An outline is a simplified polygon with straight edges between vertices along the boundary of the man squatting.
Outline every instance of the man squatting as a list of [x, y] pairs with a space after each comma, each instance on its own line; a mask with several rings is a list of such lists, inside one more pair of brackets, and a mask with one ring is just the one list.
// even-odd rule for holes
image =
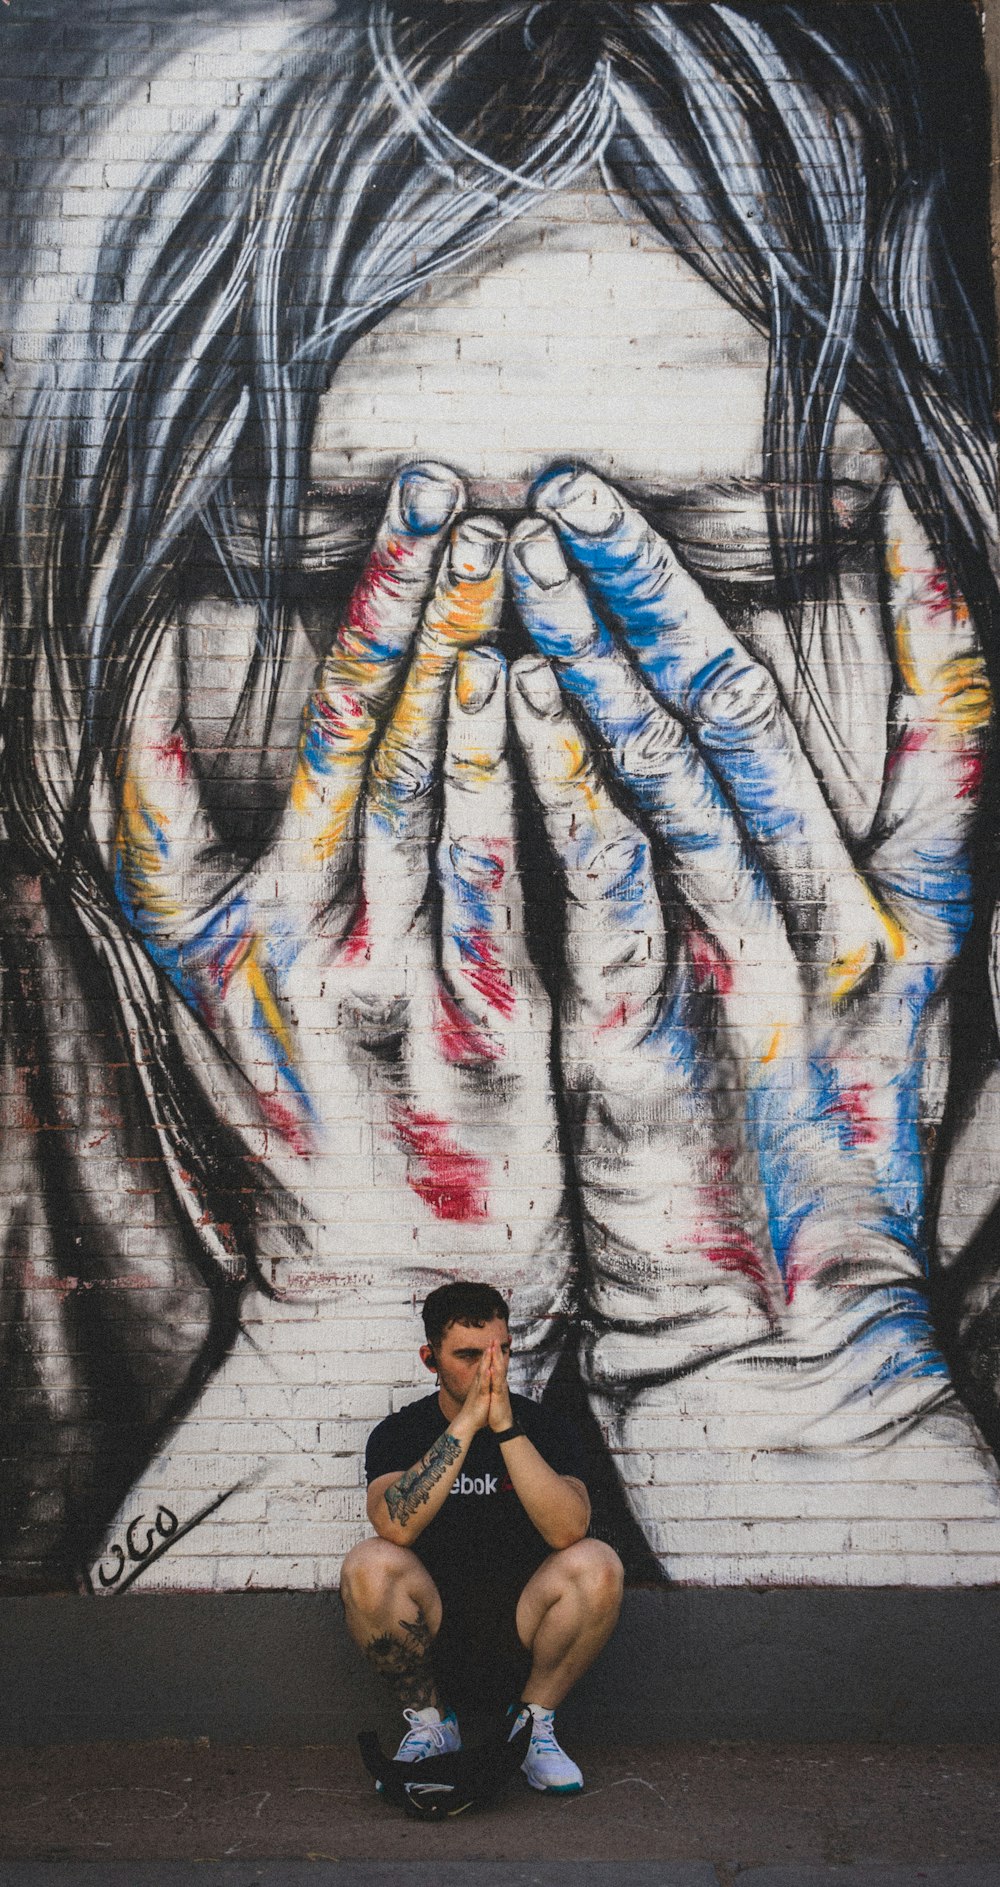
[[420, 1359], [437, 1376], [438, 1391], [389, 1416], [373, 1430], [366, 1446], [367, 1513], [378, 1537], [356, 1546], [344, 1559], [341, 1592], [350, 1634], [394, 1691], [408, 1725], [395, 1760], [413, 1761], [462, 1747], [457, 1716], [444, 1702], [450, 1692], [514, 1696], [523, 1678], [515, 1729], [532, 1713], [532, 1737], [522, 1770], [533, 1789], [568, 1794], [583, 1787], [582, 1773], [555, 1740], [554, 1711], [608, 1640], [619, 1616], [624, 1568], [612, 1548], [586, 1536], [591, 1516], [582, 1447], [571, 1425], [508, 1388], [509, 1306], [492, 1286], [458, 1281], [433, 1290], [423, 1306], [425, 1337]]

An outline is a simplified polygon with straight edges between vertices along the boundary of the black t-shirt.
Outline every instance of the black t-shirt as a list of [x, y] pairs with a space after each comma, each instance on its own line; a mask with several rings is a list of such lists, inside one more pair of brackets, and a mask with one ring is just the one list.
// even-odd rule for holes
[[[411, 1544], [443, 1595], [473, 1588], [518, 1592], [552, 1550], [527, 1515], [511, 1483], [501, 1449], [489, 1428], [475, 1434], [453, 1487], [438, 1512]], [[404, 1471], [415, 1465], [449, 1424], [435, 1392], [383, 1420], [371, 1433], [366, 1447], [366, 1476], [369, 1484], [382, 1475]], [[586, 1462], [579, 1436], [569, 1423], [522, 1396], [511, 1394], [514, 1419], [544, 1459], [557, 1473], [576, 1477], [586, 1484]]]

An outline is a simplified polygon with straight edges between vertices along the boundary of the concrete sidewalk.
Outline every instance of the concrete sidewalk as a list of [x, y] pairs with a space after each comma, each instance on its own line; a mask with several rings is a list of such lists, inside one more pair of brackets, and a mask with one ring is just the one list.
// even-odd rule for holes
[[340, 1864], [265, 1863], [260, 1866], [204, 1863], [122, 1864], [56, 1862], [0, 1864], [0, 1887], [732, 1887], [737, 1880], [740, 1887], [919, 1887], [1000, 1887], [1000, 1864], [842, 1868], [783, 1866], [743, 1869], [707, 1863], [524, 1862], [390, 1862], [347, 1862]]
[[737, 1878], [743, 1887], [1000, 1887], [1000, 1771], [997, 1745], [697, 1744], [589, 1748], [573, 1742], [588, 1785], [578, 1798], [545, 1798], [518, 1782], [501, 1803], [437, 1825], [419, 1824], [379, 1802], [355, 1748], [348, 1745], [272, 1748], [178, 1743], [79, 1745], [5, 1751], [0, 1769], [0, 1887], [382, 1887], [732, 1887]]

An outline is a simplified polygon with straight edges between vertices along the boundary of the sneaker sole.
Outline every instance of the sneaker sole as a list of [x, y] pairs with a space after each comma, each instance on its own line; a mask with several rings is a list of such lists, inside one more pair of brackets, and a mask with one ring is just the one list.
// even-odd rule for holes
[[582, 1782], [578, 1783], [574, 1782], [562, 1785], [549, 1785], [532, 1782], [529, 1777], [525, 1777], [526, 1784], [536, 1792], [548, 1793], [556, 1795], [566, 1795], [582, 1792], [584, 1786]]

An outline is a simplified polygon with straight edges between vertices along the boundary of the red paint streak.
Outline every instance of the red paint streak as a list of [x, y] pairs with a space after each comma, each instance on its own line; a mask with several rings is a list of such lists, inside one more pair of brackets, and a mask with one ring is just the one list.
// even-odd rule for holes
[[472, 1066], [499, 1059], [505, 1052], [503, 1046], [485, 1031], [477, 1028], [445, 989], [438, 988], [438, 1011], [435, 1022], [435, 1031], [439, 1047], [446, 1061], [456, 1066]]
[[871, 1084], [859, 1083], [841, 1089], [837, 1097], [830, 1104], [829, 1111], [842, 1122], [846, 1130], [851, 1147], [874, 1145], [879, 1137], [879, 1125], [870, 1115]]
[[706, 1257], [720, 1269], [745, 1276], [760, 1288], [762, 1292], [766, 1289], [766, 1274], [764, 1265], [759, 1253], [746, 1234], [735, 1228], [719, 1242], [702, 1248]]
[[408, 1184], [438, 1218], [465, 1223], [481, 1223], [487, 1219], [488, 1168], [486, 1162], [460, 1148], [453, 1139], [447, 1121], [407, 1106], [398, 1111], [394, 1124], [397, 1138], [414, 1159], [407, 1175]]
[[506, 863], [502, 854], [498, 851], [491, 851], [481, 855], [487, 867], [482, 876], [482, 888], [494, 893], [500, 890], [504, 881], [506, 870]]
[[596, 1026], [595, 1033], [600, 1034], [626, 1026], [633, 1017], [642, 1012], [643, 1004], [623, 996], [609, 1014]]
[[482, 996], [489, 1006], [507, 1019], [514, 1013], [515, 997], [508, 974], [500, 965], [492, 939], [486, 930], [478, 927], [470, 930], [458, 940], [465, 974], [473, 988]]
[[332, 738], [342, 737], [353, 732], [358, 723], [364, 718], [365, 710], [359, 697], [347, 689], [337, 688], [327, 695], [320, 691], [314, 697], [315, 712], [327, 735]]
[[272, 1094], [259, 1094], [258, 1098], [262, 1112], [269, 1124], [278, 1134], [291, 1151], [300, 1157], [309, 1157], [315, 1150], [312, 1138], [292, 1109]]
[[814, 1276], [817, 1268], [815, 1261], [807, 1259], [803, 1261], [791, 1249], [786, 1256], [783, 1279], [784, 1293], [787, 1304], [792, 1305], [799, 1282], [807, 1281]]
[[910, 726], [903, 730], [896, 742], [887, 755], [886, 770], [889, 777], [893, 774], [905, 756], [918, 752], [925, 746], [929, 737], [928, 727]]
[[922, 603], [932, 618], [944, 616], [964, 620], [967, 614], [965, 606], [946, 569], [938, 568], [925, 576]]
[[403, 539], [392, 536], [385, 546], [374, 550], [353, 592], [347, 609], [345, 623], [338, 638], [338, 646], [348, 654], [369, 653], [378, 648], [381, 625], [381, 605], [397, 595], [397, 580], [401, 566], [413, 557], [415, 547]]
[[695, 987], [701, 990], [712, 988], [720, 995], [728, 995], [732, 992], [733, 979], [731, 965], [718, 946], [705, 932], [692, 926], [687, 932], [687, 945]]
[[254, 939], [245, 935], [238, 935], [227, 949], [221, 949], [214, 955], [209, 966], [219, 992], [224, 1000], [228, 993], [233, 977], [240, 966], [244, 962]]
[[958, 757], [958, 781], [956, 787], [956, 797], [960, 799], [978, 798], [982, 782], [984, 760], [981, 748], [971, 747], [961, 751]]
[[338, 954], [338, 962], [345, 964], [350, 964], [369, 959], [370, 949], [369, 914], [366, 900], [362, 895], [353, 922], [340, 947]]
[[735, 1210], [731, 1179], [735, 1156], [732, 1149], [718, 1148], [710, 1156], [710, 1168], [715, 1176], [713, 1181], [699, 1188], [700, 1205], [698, 1239], [699, 1249], [709, 1261], [720, 1269], [747, 1277], [766, 1296], [768, 1288], [768, 1272], [759, 1251]]
[[179, 730], [175, 731], [162, 741], [155, 743], [153, 750], [155, 756], [162, 763], [164, 771], [172, 775], [181, 782], [188, 781], [191, 771], [190, 757], [186, 741]]

